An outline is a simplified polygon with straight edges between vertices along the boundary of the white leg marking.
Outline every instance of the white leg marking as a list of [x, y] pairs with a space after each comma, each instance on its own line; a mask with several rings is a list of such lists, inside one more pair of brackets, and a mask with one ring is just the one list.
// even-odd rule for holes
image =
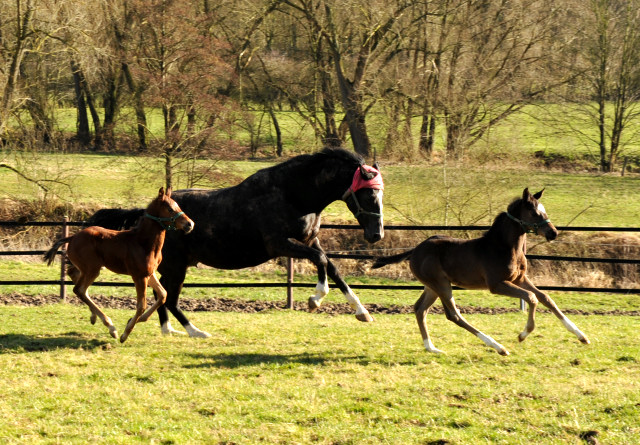
[[185, 329], [186, 330], [190, 337], [197, 338], [208, 338], [212, 335], [195, 327], [193, 324], [190, 323], [185, 326], [184, 325]]
[[477, 333], [477, 337], [481, 339], [486, 345], [495, 349], [499, 354], [504, 355], [509, 355], [508, 351], [500, 344], [490, 337], [481, 332]]
[[425, 349], [429, 352], [435, 353], [438, 354], [445, 354], [445, 352], [436, 348], [435, 347], [429, 338], [428, 338], [423, 341]]
[[172, 326], [169, 320], [161, 326], [162, 334], [166, 335], [177, 334], [182, 335], [186, 335], [186, 333], [181, 331], [175, 330]]
[[580, 341], [586, 344], [589, 344], [590, 342], [583, 332], [578, 329], [576, 325], [567, 318], [565, 316], [562, 320], [562, 322], [566, 328], [568, 330], [573, 333], [578, 337]]
[[327, 281], [321, 282], [319, 281], [316, 286], [315, 291], [315, 295], [309, 298], [315, 303], [316, 308], [320, 306], [323, 300], [329, 292], [329, 286]]
[[374, 320], [367, 310], [362, 304], [357, 296], [353, 292], [348, 286], [344, 295], [350, 305], [356, 312], [355, 317], [360, 321], [366, 322], [370, 322]]

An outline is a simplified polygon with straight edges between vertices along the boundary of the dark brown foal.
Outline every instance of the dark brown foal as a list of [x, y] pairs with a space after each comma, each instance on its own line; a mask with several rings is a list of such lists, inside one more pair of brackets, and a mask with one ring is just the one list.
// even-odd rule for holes
[[[147, 208], [144, 216], [135, 228], [122, 231], [111, 230], [96, 226], [86, 228], [72, 236], [57, 241], [44, 257], [48, 264], [52, 263], [59, 248], [68, 242], [67, 255], [71, 263], [68, 272], [75, 285], [73, 291], [90, 308], [92, 325], [98, 316], [114, 338], [118, 337], [117, 331], [112, 322], [90, 298], [87, 292], [88, 287], [95, 281], [103, 266], [117, 274], [131, 275], [135, 284], [137, 299], [136, 313], [128, 322], [119, 341], [125, 341], [137, 322], [146, 322], [153, 312], [165, 302], [167, 293], [160, 283], [155, 273], [162, 259], [161, 251], [164, 243], [166, 230], [179, 229], [187, 233], [193, 230], [194, 223], [171, 198], [171, 189], [160, 188], [158, 195]], [[147, 311], [146, 289], [149, 285], [157, 292], [157, 300]]]
[[508, 207], [507, 211], [498, 215], [490, 229], [480, 238], [465, 240], [442, 236], [430, 237], [415, 248], [401, 254], [377, 259], [373, 266], [375, 268], [409, 259], [412, 272], [424, 286], [424, 291], [414, 306], [415, 313], [425, 347], [429, 352], [442, 353], [430, 340], [426, 324], [426, 316], [434, 302], [440, 298], [448, 319], [478, 337], [486, 344], [502, 355], [508, 355], [508, 351], [500, 344], [468, 323], [458, 310], [452, 292], [452, 284], [468, 289], [487, 289], [493, 293], [521, 299], [528, 303], [529, 311], [526, 326], [518, 337], [521, 342], [534, 330], [536, 305], [540, 302], [562, 321], [563, 325], [583, 343], [588, 344], [589, 340], [559, 309], [551, 297], [534, 286], [527, 276], [526, 232], [542, 235], [550, 242], [557, 237], [558, 232], [549, 219], [543, 206], [539, 203], [543, 190], [533, 195], [525, 188], [521, 198], [514, 200]]

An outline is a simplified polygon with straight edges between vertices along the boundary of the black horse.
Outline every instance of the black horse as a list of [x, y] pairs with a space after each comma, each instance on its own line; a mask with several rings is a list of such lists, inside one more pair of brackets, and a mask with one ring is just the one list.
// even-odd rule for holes
[[[301, 155], [274, 166], [260, 170], [235, 186], [217, 190], [193, 189], [174, 191], [172, 197], [196, 224], [192, 233], [168, 232], [163, 247], [163, 259], [158, 269], [161, 275], [160, 282], [167, 292], [166, 302], [158, 310], [163, 333], [182, 333], [171, 328], [166, 309], [170, 311], [193, 338], [211, 336], [193, 326], [178, 306], [178, 300], [188, 267], [200, 263], [220, 269], [236, 269], [254, 266], [280, 256], [307, 259], [317, 266], [318, 278], [315, 295], [309, 298], [310, 311], [317, 309], [328, 292], [327, 275], [334, 281], [356, 312], [356, 318], [361, 321], [373, 321], [371, 316], [342, 278], [334, 265], [323, 252], [317, 237], [320, 226], [320, 213], [331, 203], [340, 199], [344, 200], [364, 231], [364, 238], [372, 244], [384, 237], [382, 209], [383, 183], [378, 169], [366, 165], [361, 157], [345, 149], [326, 149], [311, 155]], [[115, 229], [125, 228], [143, 214], [144, 210], [102, 209], [88, 220], [89, 224]]]

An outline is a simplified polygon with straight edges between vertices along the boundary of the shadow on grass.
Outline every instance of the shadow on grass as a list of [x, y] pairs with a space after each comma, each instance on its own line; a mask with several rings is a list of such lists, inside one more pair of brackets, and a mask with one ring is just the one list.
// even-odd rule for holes
[[8, 334], [0, 335], [0, 354], [5, 353], [44, 351], [49, 351], [59, 349], [83, 349], [90, 350], [102, 347], [110, 342], [102, 340], [92, 339], [88, 339], [82, 336], [82, 334], [74, 332], [69, 332], [56, 336], [40, 335], [36, 336], [20, 334]]
[[370, 359], [365, 356], [338, 356], [334, 357], [315, 354], [275, 354], [243, 353], [239, 354], [216, 354], [212, 355], [204, 354], [191, 354], [191, 357], [202, 362], [183, 366], [188, 369], [211, 368], [227, 368], [231, 369], [248, 366], [267, 365], [323, 365], [336, 362], [348, 362], [354, 364], [366, 365], [370, 363]]

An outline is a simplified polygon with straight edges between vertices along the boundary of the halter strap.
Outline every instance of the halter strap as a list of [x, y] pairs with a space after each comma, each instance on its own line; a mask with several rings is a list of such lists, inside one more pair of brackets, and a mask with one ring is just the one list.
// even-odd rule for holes
[[525, 233], [536, 233], [537, 229], [545, 225], [550, 223], [550, 219], [546, 219], [540, 222], [534, 223], [527, 222], [517, 218], [512, 215], [507, 211], [506, 213], [508, 217], [519, 224], [525, 231]]
[[[149, 214], [145, 212], [143, 216], [159, 223], [164, 230], [176, 230], [175, 221], [185, 213], [181, 211], [170, 217], [157, 217]], [[169, 224], [165, 224], [165, 222], [169, 222]]]
[[346, 199], [350, 196], [352, 196], [357, 209], [356, 213], [353, 215], [357, 218], [361, 214], [373, 216], [381, 218], [382, 216], [380, 213], [372, 212], [363, 209], [360, 204], [358, 200], [354, 191], [350, 187], [345, 193], [341, 199], [346, 202]]

